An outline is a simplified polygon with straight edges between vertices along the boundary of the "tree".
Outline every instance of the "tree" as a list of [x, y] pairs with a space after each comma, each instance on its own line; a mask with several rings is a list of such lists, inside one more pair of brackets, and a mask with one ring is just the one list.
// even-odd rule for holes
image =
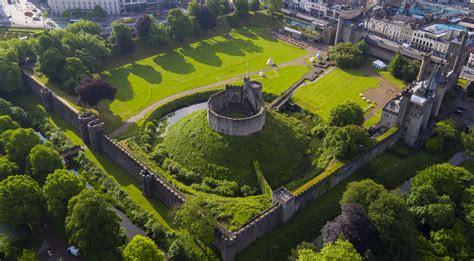
[[77, 47], [74, 52], [74, 56], [80, 59], [87, 68], [92, 72], [98, 72], [100, 69], [102, 64], [106, 59], [110, 57], [111, 51], [108, 47], [104, 39], [98, 36], [93, 35], [89, 34], [79, 34], [77, 38]]
[[387, 70], [394, 76], [398, 78], [401, 76], [402, 70], [404, 65], [404, 61], [402, 56], [401, 56], [400, 52], [397, 52], [392, 58], [390, 62], [387, 67]]
[[217, 21], [211, 10], [206, 6], [202, 6], [197, 4], [193, 2], [193, 3], [188, 6], [188, 8], [190, 15], [194, 17], [199, 24], [202, 29], [207, 30], [215, 28], [217, 24]]
[[467, 132], [468, 133], [462, 133], [461, 138], [462, 139], [462, 143], [467, 154], [473, 156], [474, 158], [474, 128], [470, 128]]
[[332, 221], [327, 222], [325, 226], [322, 228], [321, 232], [325, 243], [335, 243], [342, 236], [352, 244], [353, 244], [359, 253], [364, 253], [368, 250], [377, 251], [379, 242], [377, 233], [374, 227], [370, 221], [363, 206], [355, 203], [349, 203], [342, 206], [342, 213]]
[[424, 231], [428, 231], [434, 229], [447, 228], [452, 226], [455, 220], [454, 205], [447, 195], [439, 196], [436, 191], [431, 185], [425, 184], [425, 185], [414, 187], [410, 190], [410, 193], [407, 199], [407, 203], [410, 211], [414, 216], [417, 222]]
[[19, 169], [15, 163], [8, 160], [8, 158], [4, 156], [0, 156], [0, 181], [7, 178], [8, 176], [12, 176], [13, 175], [18, 174]]
[[120, 220], [116, 213], [111, 208], [109, 204], [96, 190], [84, 189], [76, 196], [71, 199], [68, 204], [68, 214], [65, 223], [66, 232], [70, 243], [78, 247], [81, 255], [88, 256], [92, 255], [97, 256], [106, 256], [111, 253], [116, 251], [118, 246], [120, 246], [122, 242], [120, 234]]
[[70, 24], [66, 27], [66, 30], [74, 34], [86, 33], [99, 36], [101, 33], [101, 29], [99, 25], [92, 21], [82, 19], [74, 23]]
[[339, 67], [347, 68], [360, 66], [365, 58], [362, 51], [355, 45], [349, 42], [345, 42], [343, 43], [339, 43], [334, 46], [329, 48], [328, 55], [330, 59], [336, 62]]
[[43, 187], [43, 193], [46, 200], [48, 211], [57, 217], [64, 219], [67, 213], [67, 205], [69, 200], [73, 197], [79, 194], [85, 187], [85, 181], [81, 176], [76, 176], [72, 173], [64, 169], [57, 169], [53, 173], [48, 175], [45, 183]]
[[8, 115], [2, 115], [4, 116], [0, 116], [0, 133], [2, 133], [7, 130], [10, 129], [12, 130], [20, 128], [19, 124], [17, 122], [13, 121], [11, 117]]
[[13, 120], [21, 125], [23, 125], [27, 124], [29, 120], [28, 121], [26, 113], [23, 109], [19, 108], [21, 107], [13, 106], [13, 104], [9, 102], [4, 99], [0, 98], [0, 115], [6, 115], [10, 116]]
[[235, 11], [239, 18], [242, 18], [248, 15], [249, 11], [249, 4], [248, 0], [234, 0], [233, 3], [234, 3]]
[[474, 175], [468, 171], [463, 168], [454, 166], [450, 164], [446, 163], [444, 164], [439, 164], [428, 167], [421, 171], [413, 178], [412, 183], [412, 188], [414, 189], [421, 186], [428, 185], [432, 186], [438, 195], [448, 195], [449, 197], [455, 204], [459, 204], [462, 200], [463, 192], [469, 181], [473, 179]]
[[455, 122], [451, 119], [445, 119], [447, 120], [440, 121], [436, 123], [435, 128], [435, 134], [443, 138], [443, 145], [444, 147], [448, 147], [454, 145], [458, 140], [458, 131], [457, 131]]
[[382, 185], [375, 183], [373, 180], [367, 179], [359, 181], [356, 181], [349, 183], [341, 198], [340, 203], [341, 207], [345, 205], [345, 204], [354, 203], [361, 205], [367, 209], [370, 204], [371, 203], [378, 199], [379, 196], [384, 193], [387, 193], [387, 191]]
[[393, 57], [389, 64], [387, 69], [393, 76], [406, 82], [411, 82], [415, 80], [416, 80], [420, 65], [418, 61], [410, 61], [406, 58], [402, 56], [398, 51]]
[[356, 125], [361, 126], [364, 121], [364, 113], [361, 107], [357, 103], [350, 101], [338, 105], [331, 109], [329, 118], [328, 123], [332, 126], [340, 126], [340, 127], [352, 124], [352, 125]]
[[62, 76], [63, 82], [62, 86], [65, 91], [69, 93], [73, 93], [75, 87], [85, 78], [90, 76], [90, 72], [80, 59], [75, 57], [66, 58]]
[[260, 1], [258, 0], [251, 0], [249, 5], [249, 9], [252, 11], [256, 11], [260, 9]]
[[374, 225], [378, 233], [382, 243], [382, 249], [379, 253], [381, 260], [417, 260], [417, 236], [416, 227], [405, 203], [402, 198], [391, 193], [387, 192], [379, 195], [377, 199], [369, 204], [368, 211], [369, 218]]
[[0, 182], [0, 222], [15, 225], [31, 224], [38, 221], [43, 209], [43, 197], [38, 183], [28, 176], [24, 175], [13, 175]]
[[23, 249], [23, 250], [21, 254], [18, 258], [17, 260], [20, 261], [36, 261], [37, 259], [37, 255], [35, 250], [31, 249]]
[[151, 26], [150, 31], [147, 42], [149, 45], [155, 48], [158, 48], [162, 46], [167, 43], [168, 37], [166, 27], [162, 24], [153, 23]]
[[50, 48], [43, 53], [39, 53], [38, 60], [39, 64], [38, 67], [40, 71], [51, 79], [58, 80], [61, 78], [66, 57], [62, 54], [60, 50], [56, 48]]
[[135, 47], [135, 45], [132, 38], [133, 36], [132, 30], [129, 27], [129, 26], [121, 22], [112, 22], [112, 31], [109, 37], [109, 40], [111, 43], [115, 52], [120, 53], [129, 53], [134, 51]]
[[95, 106], [103, 99], [108, 99], [113, 100], [117, 91], [115, 87], [114, 87], [104, 80], [100, 78], [98, 79], [89, 78], [85, 78], [74, 90], [79, 97], [79, 101], [84, 104], [91, 106]]
[[100, 5], [96, 5], [93, 10], [92, 12], [92, 16], [95, 18], [97, 18], [102, 19], [107, 17], [107, 13]]
[[162, 261], [166, 260], [164, 253], [162, 252], [150, 238], [140, 235], [136, 235], [126, 246], [123, 252], [123, 257], [125, 261], [138, 261], [145, 260]]
[[148, 39], [149, 36], [151, 31], [151, 27], [154, 23], [155, 24], [150, 15], [146, 14], [144, 14], [138, 18], [136, 22], [135, 27], [136, 32], [139, 39]]
[[39, 138], [36, 134], [33, 129], [25, 129], [19, 128], [21, 129], [12, 130], [5, 139], [4, 147], [7, 156], [9, 160], [15, 162], [20, 168], [24, 167], [29, 153], [31, 149], [39, 143]]
[[178, 226], [189, 231], [191, 235], [195, 238], [200, 240], [206, 244], [210, 245], [213, 241], [214, 237], [215, 219], [207, 213], [203, 208], [204, 199], [197, 196], [192, 198], [188, 198], [184, 204], [180, 206], [174, 218], [175, 221]]
[[18, 57], [18, 53], [15, 49], [11, 48], [0, 48], [0, 75], [3, 75], [0, 78], [0, 94], [7, 94], [15, 92], [22, 89], [22, 80], [19, 66], [18, 62], [19, 58]]
[[183, 40], [185, 36], [187, 36], [192, 33], [192, 22], [190, 18], [190, 17], [185, 14], [179, 9], [173, 9], [168, 13], [167, 20], [167, 27], [170, 36], [178, 41], [182, 41]]
[[334, 243], [326, 243], [319, 253], [316, 252], [310, 249], [300, 249], [298, 252], [298, 261], [326, 260], [349, 260], [360, 261], [363, 259], [360, 255], [352, 245], [351, 243], [345, 240], [339, 239]]
[[276, 13], [280, 11], [283, 6], [283, 1], [281, 0], [265, 0], [266, 6], [267, 4], [269, 14], [273, 17], [275, 17]]
[[224, 9], [222, 5], [220, 0], [206, 0], [205, 3], [205, 4], [211, 11], [214, 17], [217, 17], [223, 14], [223, 9]]
[[6, 235], [8, 234], [0, 233], [0, 259], [3, 260], [9, 260], [13, 257], [15, 256], [15, 252], [17, 251], [16, 247], [12, 245], [8, 236]]
[[28, 156], [28, 171], [34, 179], [41, 183], [45, 181], [47, 175], [54, 172], [57, 169], [63, 168], [62, 158], [59, 153], [55, 150], [49, 147], [39, 144], [32, 148]]
[[324, 160], [328, 161], [335, 158], [341, 160], [347, 160], [362, 152], [366, 151], [372, 146], [373, 142], [370, 138], [366, 130], [359, 126], [352, 125], [348, 125], [343, 127], [334, 127], [330, 128], [323, 141], [323, 154], [320, 160]]

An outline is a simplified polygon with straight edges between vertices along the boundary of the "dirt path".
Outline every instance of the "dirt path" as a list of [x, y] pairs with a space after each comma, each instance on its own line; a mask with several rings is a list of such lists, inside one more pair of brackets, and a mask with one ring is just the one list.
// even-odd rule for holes
[[[127, 119], [125, 123], [117, 129], [112, 132], [110, 136], [115, 138], [121, 135], [132, 125], [142, 119], [146, 117], [147, 114], [153, 111], [163, 104], [181, 97], [200, 92], [216, 88], [223, 85], [232, 83], [242, 79], [243, 74], [221, 81], [216, 82], [206, 85], [182, 92], [169, 96], [163, 99], [157, 101], [146, 108], [137, 114]], [[304, 56], [288, 62], [280, 64], [274, 67], [267, 67], [262, 70], [255, 71], [248, 73], [251, 75], [257, 75], [261, 71], [265, 72], [271, 70], [285, 67], [293, 65], [305, 65], [307, 60], [317, 51], [325, 51], [323, 49], [312, 47], [305, 49], [310, 53]]]
[[370, 112], [366, 114], [366, 119], [368, 119], [372, 116], [376, 114], [385, 106], [387, 102], [394, 98], [394, 97], [402, 91], [392, 83], [383, 77], [373, 72], [371, 68], [366, 66], [366, 68], [364, 68], [370, 77], [371, 76], [377, 78], [381, 83], [380, 87], [370, 89], [364, 92], [363, 95], [370, 100], [376, 102], [376, 106]]

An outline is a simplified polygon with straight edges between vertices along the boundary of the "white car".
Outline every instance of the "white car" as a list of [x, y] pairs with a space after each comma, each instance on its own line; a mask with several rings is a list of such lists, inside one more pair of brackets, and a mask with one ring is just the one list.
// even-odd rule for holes
[[69, 253], [70, 255], [78, 257], [79, 255], [79, 248], [78, 250], [75, 246], [71, 246], [67, 248], [68, 255]]

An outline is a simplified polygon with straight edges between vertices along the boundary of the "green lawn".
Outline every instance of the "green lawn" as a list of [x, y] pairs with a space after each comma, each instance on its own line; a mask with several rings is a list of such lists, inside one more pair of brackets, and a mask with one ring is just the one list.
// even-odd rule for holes
[[405, 89], [403, 88], [407, 87], [407, 83], [394, 77], [390, 72], [386, 71], [378, 71], [377, 73], [382, 77], [384, 78], [394, 85], [400, 89]]
[[[114, 162], [108, 156], [101, 152], [93, 152], [85, 146], [79, 134], [65, 121], [56, 113], [44, 113], [45, 117], [49, 117], [50, 122], [63, 130], [65, 135], [75, 144], [82, 146], [87, 157], [95, 163], [104, 171], [109, 175], [114, 177], [123, 187], [123, 188], [132, 199], [143, 208], [149, 211], [164, 225], [169, 227], [169, 216], [168, 209], [160, 202], [155, 198], [148, 199], [143, 196], [139, 184], [124, 170]], [[36, 97], [29, 93], [24, 93], [21, 97], [17, 96], [12, 99], [12, 101], [21, 106], [33, 108], [44, 111], [43, 107]]]
[[381, 109], [378, 111], [369, 118], [370, 119], [365, 120], [365, 121], [363, 125], [364, 127], [369, 128], [374, 125], [378, 123], [380, 120], [382, 113], [382, 109]]
[[248, 67], [250, 71], [260, 70], [267, 67], [266, 61], [270, 56], [277, 65], [297, 58], [306, 55], [306, 51], [273, 39], [268, 29], [259, 27], [250, 27], [231, 31], [227, 36], [217, 36], [188, 45], [161, 53], [123, 66], [105, 71], [100, 74], [118, 88], [116, 100], [99, 103], [98, 109], [102, 117], [108, 124], [108, 129], [113, 129], [119, 126], [122, 122], [154, 102], [174, 94], [212, 83], [228, 79], [245, 73]]
[[18, 39], [23, 37], [34, 36], [44, 31], [43, 29], [31, 28], [25, 28], [5, 27], [0, 27], [0, 40], [6, 40], [15, 38]]
[[353, 101], [360, 105], [363, 108], [369, 104], [360, 98], [359, 94], [364, 92], [369, 89], [380, 87], [380, 81], [373, 77], [367, 76], [366, 73], [359, 70], [344, 70], [339, 68], [335, 68], [330, 72], [321, 78], [314, 83], [308, 84], [303, 86], [296, 91], [293, 96], [293, 100], [305, 109], [310, 111], [319, 115], [324, 119], [328, 119], [330, 111], [336, 105], [341, 104], [347, 101]]

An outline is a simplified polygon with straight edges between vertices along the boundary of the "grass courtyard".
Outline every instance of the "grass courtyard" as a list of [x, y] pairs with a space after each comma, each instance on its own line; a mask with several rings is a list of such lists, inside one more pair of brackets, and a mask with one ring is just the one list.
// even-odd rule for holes
[[24, 28], [4, 27], [0, 27], [0, 40], [19, 39], [25, 37], [31, 37], [36, 35], [44, 31], [43, 29], [31, 28]]
[[353, 101], [360, 105], [363, 108], [369, 104], [358, 95], [372, 88], [376, 88], [380, 86], [380, 80], [374, 77], [367, 75], [364, 71], [356, 69], [348, 70], [338, 68], [334, 68], [333, 70], [313, 83], [307, 84], [299, 88], [293, 95], [293, 100], [305, 109], [319, 115], [326, 121], [329, 117], [330, 110], [334, 107], [347, 101]]
[[115, 129], [125, 120], [142, 110], [156, 101], [178, 93], [209, 84], [231, 79], [245, 73], [248, 67], [249, 71], [261, 70], [267, 67], [266, 62], [270, 56], [277, 65], [296, 59], [307, 54], [306, 51], [276, 40], [271, 35], [268, 29], [260, 27], [249, 27], [233, 30], [227, 34], [214, 37], [164, 52], [115, 68], [104, 71], [100, 74], [118, 89], [115, 101], [101, 102], [98, 107], [99, 113], [106, 122], [109, 129]]

